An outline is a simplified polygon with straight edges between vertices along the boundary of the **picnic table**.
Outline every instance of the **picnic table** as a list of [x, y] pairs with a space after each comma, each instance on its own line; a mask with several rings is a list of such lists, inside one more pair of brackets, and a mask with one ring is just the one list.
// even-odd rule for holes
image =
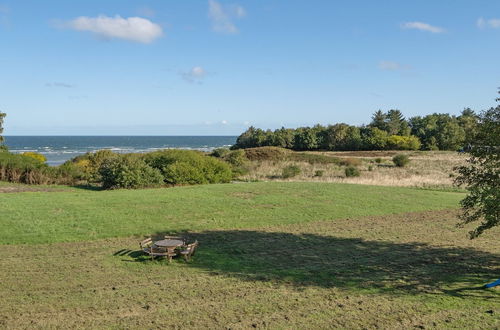
[[154, 245], [158, 247], [171, 248], [179, 247], [185, 244], [184, 243], [182, 240], [172, 239], [165, 239], [157, 241], [156, 242], [155, 240]]

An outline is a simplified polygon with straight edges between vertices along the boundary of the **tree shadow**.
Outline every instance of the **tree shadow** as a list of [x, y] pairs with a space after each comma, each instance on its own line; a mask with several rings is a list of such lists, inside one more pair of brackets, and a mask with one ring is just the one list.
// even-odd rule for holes
[[96, 191], [101, 191], [106, 190], [100, 186], [85, 184], [80, 184], [78, 185], [73, 185], [70, 187], [77, 189], [85, 190]]
[[[207, 231], [189, 235], [191, 240], [198, 239], [200, 246], [193, 261], [188, 266], [206, 270], [213, 274], [229, 276], [251, 281], [276, 281], [293, 285], [347, 288], [380, 292], [391, 292], [448, 294], [456, 296], [467, 296], [467, 290], [477, 290], [485, 283], [499, 277], [500, 255], [490, 253], [469, 248], [455, 247], [436, 247], [421, 243], [398, 243], [383, 241], [369, 241], [358, 238], [343, 238], [310, 234], [299, 234], [242, 230], [232, 231]], [[138, 260], [142, 260], [141, 251], [135, 251], [140, 254], [128, 255]], [[492, 296], [482, 298], [500, 298], [500, 294], [491, 290]]]

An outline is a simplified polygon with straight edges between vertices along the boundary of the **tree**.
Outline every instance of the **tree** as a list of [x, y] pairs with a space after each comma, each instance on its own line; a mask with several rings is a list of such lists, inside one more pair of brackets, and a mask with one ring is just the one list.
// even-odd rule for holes
[[387, 126], [386, 125], [386, 114], [381, 110], [377, 110], [372, 116], [372, 120], [369, 126], [372, 127], [374, 127], [385, 131]]
[[326, 128], [322, 131], [322, 148], [328, 150], [336, 150], [334, 151], [342, 150], [358, 150], [361, 145], [361, 137], [360, 130], [358, 127], [347, 125], [349, 124], [341, 123], [339, 124], [331, 125]]
[[387, 112], [386, 119], [386, 131], [391, 135], [409, 135], [410, 131], [407, 123], [403, 115], [400, 110], [391, 109]]
[[267, 136], [266, 132], [261, 129], [258, 129], [252, 126], [243, 133], [238, 137], [234, 148], [247, 148], [258, 147], [263, 146], [266, 140]]
[[3, 125], [4, 119], [6, 115], [5, 113], [0, 112], [0, 144], [2, 144], [4, 140], [3, 135], [2, 137], [3, 129]]
[[481, 224], [469, 233], [471, 238], [476, 238], [486, 230], [499, 225], [500, 223], [500, 104], [496, 108], [492, 108], [481, 113], [479, 117], [479, 121], [474, 141], [469, 151], [470, 155], [466, 165], [457, 168], [459, 175], [456, 180], [457, 185], [465, 185], [468, 191], [467, 196], [460, 202], [463, 209], [461, 216], [462, 222], [458, 225], [464, 225], [468, 223], [482, 220]]
[[295, 131], [294, 140], [294, 150], [313, 150], [318, 149], [316, 129], [308, 127], [302, 127], [304, 128], [299, 128]]
[[478, 119], [478, 117], [474, 111], [469, 108], [467, 108], [462, 111], [460, 116], [457, 117], [458, 121], [458, 124], [464, 129], [465, 133], [465, 142], [466, 144], [470, 144], [473, 142], [477, 127]]
[[274, 131], [270, 138], [270, 145], [273, 146], [285, 148], [293, 148], [294, 133], [293, 129], [287, 129], [283, 127], [280, 129], [278, 129]]
[[424, 117], [412, 117], [409, 122], [411, 129], [411, 134], [417, 136], [423, 144], [423, 149], [430, 150], [457, 150], [462, 147], [465, 140], [465, 130], [459, 123], [457, 118], [448, 114], [439, 114], [435, 113]]

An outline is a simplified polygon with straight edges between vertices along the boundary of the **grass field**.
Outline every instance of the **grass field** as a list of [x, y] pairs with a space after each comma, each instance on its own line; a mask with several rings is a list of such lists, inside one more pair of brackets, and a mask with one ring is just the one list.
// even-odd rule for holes
[[[0, 193], [0, 328], [274, 328], [480, 328], [491, 329], [500, 327], [500, 293], [498, 289], [482, 290], [479, 286], [500, 276], [500, 247], [497, 228], [474, 241], [466, 237], [467, 228], [456, 228], [458, 201], [463, 197], [462, 193], [360, 185], [317, 183], [278, 183], [274, 182], [197, 186], [166, 189], [99, 191], [44, 186], [40, 192], [15, 192], [24, 189], [5, 184], [0, 185], [7, 193]], [[138, 242], [143, 236], [180, 232], [200, 241], [200, 247], [192, 262], [149, 261], [138, 250]]]

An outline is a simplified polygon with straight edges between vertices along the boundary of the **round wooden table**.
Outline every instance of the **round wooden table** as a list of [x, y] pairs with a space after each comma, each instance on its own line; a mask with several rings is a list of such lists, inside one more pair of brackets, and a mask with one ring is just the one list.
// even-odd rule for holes
[[183, 241], [174, 239], [165, 239], [158, 241], [154, 242], [154, 246], [169, 248], [182, 246], [184, 243]]

